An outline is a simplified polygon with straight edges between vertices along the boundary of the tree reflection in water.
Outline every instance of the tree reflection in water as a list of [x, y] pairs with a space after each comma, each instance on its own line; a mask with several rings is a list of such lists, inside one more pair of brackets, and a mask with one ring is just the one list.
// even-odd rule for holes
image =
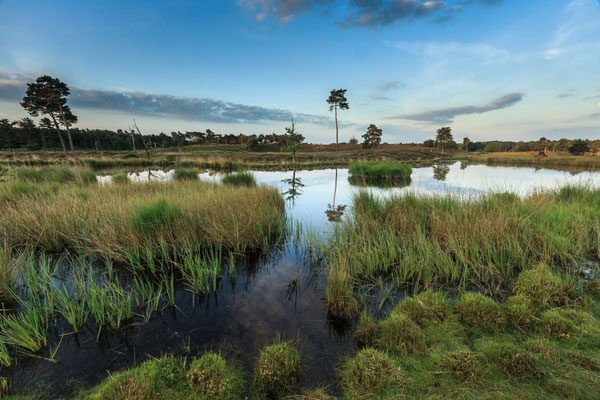
[[333, 198], [333, 202], [329, 204], [325, 212], [330, 222], [340, 222], [343, 215], [347, 206], [345, 205], [336, 205], [337, 181], [338, 183], [338, 171], [336, 167], [335, 172], [334, 191]]
[[303, 193], [301, 188], [305, 187], [300, 178], [296, 176], [296, 170], [294, 167], [292, 174], [292, 178], [286, 178], [281, 181], [290, 186], [288, 190], [282, 193], [287, 200], [291, 200], [293, 206], [295, 203], [295, 198]]

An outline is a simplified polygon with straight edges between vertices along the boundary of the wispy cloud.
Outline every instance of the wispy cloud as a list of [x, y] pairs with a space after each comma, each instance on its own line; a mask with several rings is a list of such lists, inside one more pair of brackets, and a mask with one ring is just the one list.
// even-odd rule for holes
[[[179, 97], [166, 94], [156, 94], [134, 91], [118, 91], [98, 89], [89, 89], [71, 88], [69, 103], [75, 108], [84, 108], [117, 111], [129, 113], [201, 121], [227, 123], [254, 123], [268, 121], [290, 121], [292, 117], [299, 122], [327, 125], [331, 123], [329, 117], [310, 114], [294, 113], [288, 110], [267, 108], [240, 104], [220, 100], [192, 97]], [[26, 88], [26, 82], [31, 82], [35, 79], [28, 79], [22, 76], [0, 72], [0, 100], [19, 101], [23, 98]]]
[[321, 5], [332, 4], [338, 0], [236, 0], [236, 3], [241, 7], [247, 10], [255, 16], [256, 20], [262, 21], [269, 17], [275, 18], [280, 25], [285, 25], [293, 19], [298, 16], [306, 13]]
[[390, 117], [392, 119], [399, 119], [420, 121], [434, 123], [449, 123], [453, 122], [454, 118], [461, 115], [485, 113], [506, 108], [511, 106], [519, 102], [523, 99], [523, 94], [518, 92], [510, 93], [493, 100], [489, 103], [484, 105], [470, 105], [446, 108], [433, 110], [420, 113], [401, 115]]
[[566, 91], [558, 94], [557, 93], [557, 98], [563, 99], [566, 98], [573, 97], [576, 93], [577, 92], [573, 89], [570, 89]]
[[388, 80], [390, 81], [385, 81], [381, 82], [376, 85], [376, 88], [383, 92], [389, 91], [389, 90], [401, 88], [406, 86], [407, 85], [399, 80]]
[[446, 3], [443, 1], [428, 1], [421, 4], [415, 9], [414, 14], [415, 17], [422, 17], [427, 16], [435, 12], [443, 9], [446, 7]]
[[424, 18], [439, 13], [446, 14], [435, 21], [440, 22], [446, 21], [452, 18], [451, 14], [462, 11], [464, 7], [476, 4], [489, 6], [501, 4], [503, 0], [464, 0], [449, 6], [445, 1], [401, 0], [235, 0], [238, 5], [252, 14], [257, 21], [265, 21], [270, 17], [275, 19], [282, 26], [299, 16], [320, 8], [319, 14], [324, 17], [330, 17], [329, 7], [337, 4], [340, 8], [349, 10], [344, 20], [336, 22], [336, 25], [342, 28], [361, 27], [372, 29], [380, 28], [402, 22], [409, 22], [420, 18]]

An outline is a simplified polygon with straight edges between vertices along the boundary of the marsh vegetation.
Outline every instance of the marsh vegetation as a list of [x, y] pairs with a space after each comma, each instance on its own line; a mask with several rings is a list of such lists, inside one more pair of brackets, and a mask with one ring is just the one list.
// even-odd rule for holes
[[[0, 186], [0, 302], [0, 362], [5, 390], [27, 399], [44, 398], [44, 390], [21, 377], [67, 368], [68, 374], [46, 384], [54, 398], [110, 399], [125, 398], [279, 399], [430, 398], [596, 398], [600, 367], [600, 292], [598, 288], [600, 249], [600, 191], [591, 184], [551, 186], [544, 190], [423, 196], [398, 187], [351, 189], [346, 171], [245, 172], [207, 177], [202, 169], [175, 169], [164, 182], [141, 183], [123, 170], [106, 172], [112, 184], [88, 169], [65, 167], [10, 168]], [[393, 171], [440, 186], [434, 169], [362, 164], [360, 172], [374, 176]], [[91, 376], [61, 392], [55, 385], [86, 365], [85, 357], [103, 361]], [[296, 219], [320, 214], [319, 233]], [[93, 355], [96, 348], [120, 353], [118, 366], [105, 356]], [[323, 217], [324, 204], [344, 208], [337, 218]], [[127, 337], [133, 328], [137, 333], [125, 344], [134, 350], [123, 350], [113, 338]], [[267, 266], [262, 272], [247, 264], [252, 258]], [[446, 174], [452, 177], [465, 169], [450, 165]], [[230, 346], [235, 337], [245, 337], [241, 347]], [[81, 351], [83, 360], [71, 366], [71, 358]]]

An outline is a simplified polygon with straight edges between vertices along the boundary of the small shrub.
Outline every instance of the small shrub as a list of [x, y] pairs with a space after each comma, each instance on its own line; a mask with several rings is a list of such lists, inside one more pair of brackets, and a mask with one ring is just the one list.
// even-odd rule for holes
[[458, 299], [455, 305], [455, 310], [462, 322], [472, 327], [488, 331], [502, 326], [504, 319], [501, 309], [497, 302], [490, 298], [477, 293], [466, 293]]
[[572, 321], [564, 317], [561, 313], [556, 310], [548, 310], [541, 315], [541, 330], [548, 336], [560, 340], [567, 340], [571, 338], [576, 331], [576, 327]]
[[376, 395], [381, 395], [391, 390], [399, 389], [401, 385], [401, 373], [399, 368], [395, 366], [393, 360], [385, 353], [372, 348], [367, 348], [360, 351], [353, 357], [347, 360], [343, 365], [340, 376], [340, 384], [346, 395], [350, 398], [372, 398]]
[[147, 232], [160, 230], [168, 226], [172, 226], [181, 214], [180, 209], [175, 205], [170, 204], [163, 198], [157, 200], [154, 202], [141, 205], [138, 209], [134, 219], [134, 225], [139, 229]]
[[262, 350], [255, 370], [254, 379], [254, 383], [255, 389], [258, 393], [266, 396], [279, 397], [288, 393], [294, 387], [300, 367], [300, 353], [291, 343], [280, 341], [278, 338], [275, 343], [267, 347]]
[[521, 294], [508, 297], [505, 307], [506, 313], [510, 321], [522, 329], [529, 329], [535, 324], [538, 319], [536, 316], [536, 310], [534, 304], [529, 298]]
[[484, 353], [487, 359], [499, 370], [513, 379], [526, 379], [540, 377], [542, 374], [539, 368], [537, 359], [529, 352], [510, 343], [498, 341], [490, 341], [484, 348]]
[[373, 341], [375, 337], [377, 330], [377, 325], [374, 319], [367, 311], [362, 311], [358, 327], [354, 334], [355, 339], [359, 342], [363, 344], [370, 345]]
[[225, 175], [222, 179], [222, 183], [225, 185], [236, 186], [241, 186], [252, 187], [256, 186], [256, 182], [253, 174], [249, 172], [242, 172], [240, 173], [234, 173]]
[[464, 382], [472, 380], [478, 376], [481, 369], [481, 366], [471, 351], [457, 351], [455, 352], [450, 352], [443, 357], [440, 364], [443, 369], [453, 374], [459, 381]]
[[546, 267], [541, 267], [521, 272], [516, 282], [514, 292], [519, 295], [522, 295], [528, 298], [537, 306], [544, 309], [553, 305], [563, 305], [567, 303], [568, 297], [568, 291], [562, 279], [554, 274]]
[[188, 384], [193, 391], [199, 395], [200, 400], [241, 399], [244, 388], [244, 381], [240, 372], [229, 364], [220, 354], [212, 353], [207, 353], [192, 362], [186, 375]]
[[384, 349], [397, 354], [401, 354], [412, 353], [422, 348], [424, 341], [424, 335], [420, 327], [405, 313], [394, 311], [384, 320], [380, 322], [376, 342], [377, 347]]
[[199, 180], [199, 177], [196, 169], [177, 168], [179, 169], [175, 169], [173, 177], [174, 179], [179, 181], [190, 180]]
[[128, 174], [120, 173], [119, 174], [115, 174], [111, 176], [111, 177], [113, 184], [128, 184], [130, 181], [127, 175]]
[[437, 292], [432, 290], [428, 290], [412, 298], [406, 298], [399, 304], [398, 309], [407, 314], [416, 322], [422, 326], [432, 323], [440, 323], [446, 320], [450, 314], [450, 306], [446, 298], [443, 293]]

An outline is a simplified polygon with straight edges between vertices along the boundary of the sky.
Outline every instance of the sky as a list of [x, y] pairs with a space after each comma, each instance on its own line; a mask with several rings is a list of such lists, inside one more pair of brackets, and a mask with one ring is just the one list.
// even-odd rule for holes
[[135, 121], [144, 133], [211, 130], [225, 134], [283, 133], [293, 117], [297, 128], [310, 142], [330, 143], [335, 140], [335, 124], [326, 100], [332, 89], [346, 88], [350, 109], [339, 112], [341, 142], [362, 135], [370, 123], [383, 129], [383, 142], [420, 142], [434, 137], [439, 126], [451, 126], [456, 140], [525, 140], [571, 138], [600, 138], [600, 0], [219, 0], [85, 0], [0, 0], [0, 118], [19, 119], [28, 115], [19, 105], [28, 83], [44, 73], [59, 78], [71, 87], [69, 102], [81, 128], [126, 129]]

